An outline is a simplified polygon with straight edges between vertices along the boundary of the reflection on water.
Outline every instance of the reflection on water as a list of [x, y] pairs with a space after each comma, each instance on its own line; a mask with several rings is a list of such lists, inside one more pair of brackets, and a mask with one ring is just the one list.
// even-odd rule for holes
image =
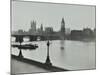
[[[65, 40], [67, 41], [61, 40], [62, 41], [58, 40], [54, 40], [49, 43], [51, 43], [50, 46], [50, 59], [53, 65], [67, 69], [73, 70], [84, 69], [91, 69], [95, 68], [95, 42], [85, 42], [77, 41], [73, 41]], [[46, 59], [47, 53], [47, 47], [46, 45], [47, 41], [35, 41], [33, 42], [25, 42], [21, 44], [23, 44], [27, 43], [38, 44], [38, 46], [40, 47], [35, 50], [22, 50], [23, 56], [26, 58], [32, 59], [38, 61], [39, 61], [44, 63]], [[12, 54], [18, 55], [19, 54], [19, 50], [16, 48], [12, 48]]]
[[61, 46], [61, 50], [62, 50], [66, 49], [64, 48], [65, 44], [65, 41], [63, 40], [60, 41]]
[[30, 38], [26, 37], [22, 39], [24, 40], [22, 41], [28, 42], [30, 40], [28, 39]]

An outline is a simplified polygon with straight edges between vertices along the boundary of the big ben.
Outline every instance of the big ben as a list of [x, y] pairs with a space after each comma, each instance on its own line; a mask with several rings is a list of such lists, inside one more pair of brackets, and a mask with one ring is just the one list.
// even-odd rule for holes
[[65, 23], [64, 18], [62, 18], [61, 25], [61, 34], [64, 38], [65, 36]]

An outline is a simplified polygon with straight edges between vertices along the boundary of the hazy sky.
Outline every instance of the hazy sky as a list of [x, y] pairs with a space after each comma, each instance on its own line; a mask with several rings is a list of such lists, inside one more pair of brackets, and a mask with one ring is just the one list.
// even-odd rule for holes
[[22, 29], [26, 31], [29, 30], [30, 26], [30, 22], [33, 20], [35, 20], [37, 23], [37, 28], [40, 27], [41, 23], [42, 23], [44, 27], [53, 27], [55, 31], [60, 30], [62, 17], [64, 17], [65, 21], [65, 26], [66, 28], [75, 29], [82, 29], [88, 27], [93, 29], [95, 26], [95, 6], [85, 6], [75, 5], [61, 4], [57, 4], [45, 3], [29, 2], [13, 1], [12, 4], [12, 30], [17, 31], [15, 30]]

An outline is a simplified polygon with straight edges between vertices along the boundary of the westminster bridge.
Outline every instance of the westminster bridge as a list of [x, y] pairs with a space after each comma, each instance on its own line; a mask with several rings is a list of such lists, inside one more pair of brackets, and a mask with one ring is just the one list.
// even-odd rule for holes
[[60, 39], [60, 35], [52, 34], [53, 35], [47, 34], [43, 34], [45, 35], [39, 34], [32, 34], [34, 35], [27, 34], [29, 35], [21, 34], [22, 35], [18, 34], [12, 34], [11, 37], [15, 37], [15, 41], [18, 42], [20, 40], [24, 41], [22, 40], [25, 38], [29, 38], [29, 41], [32, 41], [43, 40], [41, 41], [46, 40], [59, 40]]

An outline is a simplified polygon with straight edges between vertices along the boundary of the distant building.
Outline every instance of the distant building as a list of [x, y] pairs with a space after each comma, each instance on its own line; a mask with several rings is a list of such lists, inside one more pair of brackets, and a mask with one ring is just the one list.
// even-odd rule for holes
[[64, 34], [65, 34], [65, 23], [64, 18], [62, 18], [61, 25], [61, 33]]
[[53, 33], [53, 28], [51, 27], [46, 27], [45, 29], [45, 33]]
[[41, 31], [41, 29], [39, 28], [37, 28], [37, 32], [40, 33]]
[[33, 20], [31, 23], [31, 29], [34, 31], [36, 31], [36, 21]]
[[65, 31], [66, 33], [65, 28], [65, 23], [64, 18], [62, 18], [61, 25], [60, 36], [61, 39], [65, 39]]
[[82, 30], [72, 30], [71, 32], [71, 36], [81, 36], [83, 32]]
[[17, 36], [18, 32], [19, 31], [12, 31], [11, 33], [12, 35], [16, 34]]
[[71, 39], [73, 40], [77, 40], [82, 39], [83, 33], [83, 31], [81, 30], [72, 30], [70, 36]]
[[19, 31], [18, 29], [18, 34], [22, 35], [24, 32], [21, 28]]
[[43, 25], [41, 24], [40, 28], [37, 29], [37, 33], [39, 34], [43, 34], [44, 30], [43, 32]]
[[31, 28], [29, 29], [29, 33], [32, 34], [36, 33], [36, 21], [33, 20], [31, 23]]
[[42, 23], [40, 28], [41, 32], [43, 32], [43, 27]]
[[65, 33], [67, 35], [69, 35], [71, 32], [70, 28], [66, 28]]
[[71, 39], [76, 40], [89, 39], [87, 40], [92, 39], [95, 37], [95, 36], [93, 31], [89, 28], [85, 28], [82, 30], [72, 30], [71, 32], [71, 36], [70, 34]]
[[83, 35], [86, 36], [92, 36], [93, 35], [93, 31], [89, 28], [84, 28], [83, 31]]

